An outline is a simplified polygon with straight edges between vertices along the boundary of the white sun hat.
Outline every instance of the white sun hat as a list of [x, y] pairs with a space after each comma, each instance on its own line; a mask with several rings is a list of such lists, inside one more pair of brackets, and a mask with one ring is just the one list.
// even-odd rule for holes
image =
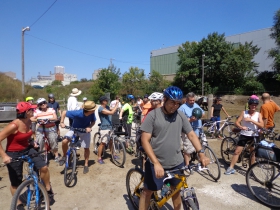
[[82, 92], [83, 91], [76, 89], [78, 88], [73, 88], [72, 91], [72, 93], [70, 93], [70, 96], [77, 96], [81, 94]]

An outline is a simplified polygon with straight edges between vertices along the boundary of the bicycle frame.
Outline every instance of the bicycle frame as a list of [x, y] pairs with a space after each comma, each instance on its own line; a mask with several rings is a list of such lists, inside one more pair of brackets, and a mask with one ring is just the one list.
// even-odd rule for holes
[[77, 136], [75, 132], [74, 132], [73, 136], [72, 136], [70, 144], [68, 149], [66, 153], [65, 167], [68, 168], [69, 166], [69, 165], [68, 161], [72, 150], [75, 150], [76, 152], [76, 148], [75, 143], [76, 145], [79, 140], [79, 136]]

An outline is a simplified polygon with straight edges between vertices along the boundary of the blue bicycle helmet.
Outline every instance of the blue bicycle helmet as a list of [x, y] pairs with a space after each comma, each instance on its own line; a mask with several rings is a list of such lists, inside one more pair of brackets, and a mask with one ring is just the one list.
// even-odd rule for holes
[[181, 89], [175, 86], [171, 86], [167, 88], [166, 88], [163, 94], [165, 94], [163, 95], [169, 99], [179, 101], [181, 101], [183, 97], [183, 93]]
[[259, 100], [254, 98], [250, 98], [248, 102], [249, 105], [253, 104], [257, 104], [258, 105], [259, 104]]
[[129, 94], [128, 96], [127, 94], [127, 99], [132, 100], [136, 98], [132, 95], [130, 94]]

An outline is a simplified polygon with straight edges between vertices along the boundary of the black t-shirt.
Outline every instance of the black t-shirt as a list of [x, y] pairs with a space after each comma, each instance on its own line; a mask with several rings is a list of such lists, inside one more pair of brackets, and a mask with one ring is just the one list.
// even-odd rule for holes
[[213, 114], [213, 116], [215, 116], [219, 117], [220, 116], [220, 112], [223, 106], [222, 104], [213, 104], [212, 107], [214, 107]]
[[56, 102], [52, 103], [48, 103], [48, 107], [51, 108], [53, 108], [55, 111], [57, 116], [58, 113], [58, 110], [60, 107], [58, 103]]

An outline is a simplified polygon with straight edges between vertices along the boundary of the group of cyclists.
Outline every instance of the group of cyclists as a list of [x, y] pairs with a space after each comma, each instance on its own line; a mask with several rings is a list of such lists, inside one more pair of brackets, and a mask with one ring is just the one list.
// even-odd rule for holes
[[[10, 190], [13, 195], [23, 179], [22, 171], [23, 161], [12, 162], [12, 159], [22, 155], [35, 153], [37, 148], [41, 146], [43, 131], [47, 136], [51, 149], [51, 155], [60, 166], [64, 164], [69, 141], [73, 135], [73, 131], [68, 131], [64, 137], [60, 137], [59, 126], [65, 128], [64, 120], [68, 116], [70, 125], [75, 128], [86, 128], [86, 133], [78, 132], [84, 152], [85, 163], [83, 173], [89, 173], [88, 162], [90, 154], [89, 150], [91, 138], [90, 133], [96, 121], [95, 111], [97, 110], [101, 123], [100, 130], [102, 141], [97, 154], [99, 164], [104, 164], [101, 154], [105, 145], [109, 143], [114, 119], [110, 115], [115, 116], [115, 120], [122, 122], [126, 135], [126, 139], [131, 139], [131, 127], [135, 111], [141, 116], [141, 131], [139, 140], [148, 157], [145, 163], [145, 171], [144, 188], [140, 198], [139, 209], [148, 209], [152, 192], [161, 189], [163, 185], [164, 171], [176, 169], [189, 164], [190, 153], [196, 151], [203, 166], [207, 166], [211, 161], [204, 155], [204, 151], [198, 138], [198, 132], [197, 128], [201, 126], [201, 118], [205, 113], [195, 102], [195, 94], [191, 92], [185, 96], [186, 100], [182, 105], [183, 93], [181, 89], [171, 85], [162, 92], [155, 92], [150, 95], [145, 95], [142, 101], [140, 96], [127, 95], [127, 102], [122, 107], [119, 96], [109, 105], [109, 99], [105, 96], [99, 97], [99, 109], [94, 101], [84, 100], [82, 107], [78, 106], [76, 97], [82, 92], [74, 87], [68, 100], [67, 111], [62, 112], [53, 94], [48, 94], [48, 100], [39, 97], [35, 106], [33, 97], [27, 97], [25, 102], [18, 102], [17, 107], [17, 118], [3, 129], [0, 133], [0, 142], [7, 138], [6, 150], [0, 145], [0, 154], [8, 169], [11, 185]], [[263, 120], [262, 113], [256, 112], [256, 108], [259, 103], [259, 99], [252, 96], [248, 100], [249, 110], [242, 112], [237, 120], [236, 124], [241, 130], [240, 140], [231, 164], [225, 173], [229, 175], [235, 172], [233, 168], [244, 145], [252, 138], [252, 134], [247, 130], [265, 127], [264, 122], [271, 122], [271, 110], [276, 111], [280, 110], [279, 106], [272, 105], [264, 111], [268, 118]], [[40, 175], [49, 194], [51, 203], [54, 203], [54, 196], [50, 182], [50, 175], [47, 164], [41, 156], [36, 156], [34, 160], [36, 168], [40, 170]], [[181, 209], [181, 198], [179, 193], [172, 197], [174, 209]], [[62, 158], [58, 153], [58, 139], [62, 139]], [[170, 180], [171, 187], [177, 186], [176, 180]], [[181, 142], [183, 138], [184, 157], [181, 152]], [[23, 209], [23, 204], [19, 202], [17, 209]], [[263, 94], [264, 101], [267, 95]], [[32, 136], [36, 137], [31, 141], [30, 140]], [[44, 124], [44, 131], [41, 125]], [[36, 130], [34, 124], [37, 124]]]

